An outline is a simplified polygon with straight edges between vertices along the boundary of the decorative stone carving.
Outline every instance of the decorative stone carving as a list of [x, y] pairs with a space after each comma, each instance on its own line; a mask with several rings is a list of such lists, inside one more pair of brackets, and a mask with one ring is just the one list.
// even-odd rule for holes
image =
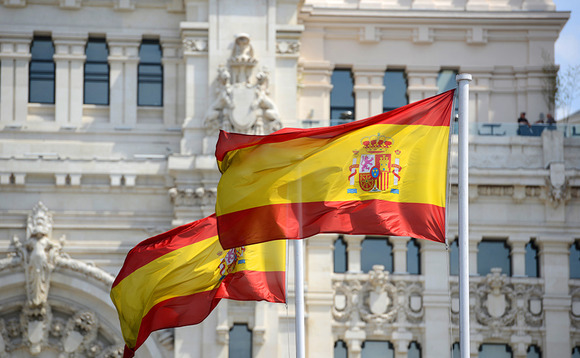
[[391, 323], [396, 317], [396, 306], [397, 292], [396, 288], [389, 280], [389, 272], [384, 271], [384, 266], [380, 265], [374, 265], [372, 269], [369, 273], [368, 281], [363, 286], [363, 304], [361, 308], [361, 316], [363, 320], [368, 322], [373, 321], [377, 323]]
[[258, 62], [254, 55], [253, 47], [250, 43], [250, 38], [248, 34], [240, 33], [236, 37], [231, 57], [228, 60], [228, 64], [232, 72], [234, 84], [243, 83], [249, 83], [252, 71], [254, 67]]
[[207, 189], [203, 187], [194, 188], [184, 188], [186, 189], [178, 188], [171, 188], [168, 192], [170, 197], [172, 201], [175, 206], [197, 206], [214, 205], [216, 197], [217, 192], [217, 188], [211, 188]]
[[164, 329], [157, 332], [157, 338], [160, 344], [166, 349], [170, 351], [172, 351], [174, 348], [175, 333], [173, 328], [169, 328], [171, 329]]
[[554, 208], [557, 208], [560, 204], [564, 203], [570, 199], [571, 197], [570, 193], [568, 189], [568, 180], [565, 174], [565, 168], [563, 163], [550, 163], [550, 175], [546, 179], [546, 187], [547, 197]]
[[220, 129], [249, 134], [266, 134], [276, 131], [282, 127], [278, 111], [274, 102], [269, 96], [269, 71], [265, 68], [256, 74], [255, 81], [252, 81], [252, 72], [257, 62], [254, 56], [248, 35], [241, 34], [237, 37], [232, 55], [228, 61], [229, 70], [223, 67], [219, 67], [216, 83], [216, 95], [206, 115], [204, 122], [208, 134], [214, 134]]
[[297, 40], [278, 40], [276, 46], [276, 52], [277, 54], [286, 55], [296, 55], [299, 53], [300, 49], [300, 42]]
[[208, 44], [207, 39], [203, 38], [184, 38], [182, 44], [183, 42], [183, 48], [185, 52], [196, 53], [207, 52], [208, 48], [207, 46]]

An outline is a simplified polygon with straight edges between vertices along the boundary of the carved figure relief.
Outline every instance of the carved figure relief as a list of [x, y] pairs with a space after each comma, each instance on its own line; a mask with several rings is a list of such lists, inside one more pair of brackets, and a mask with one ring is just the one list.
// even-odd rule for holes
[[220, 129], [249, 134], [266, 134], [279, 130], [282, 126], [276, 105], [269, 95], [269, 72], [265, 67], [252, 78], [252, 73], [258, 61], [254, 55], [248, 34], [239, 34], [236, 38], [232, 54], [228, 61], [229, 70], [222, 66], [218, 70], [218, 75], [216, 81], [216, 90], [214, 98], [203, 122], [208, 134], [214, 134]]

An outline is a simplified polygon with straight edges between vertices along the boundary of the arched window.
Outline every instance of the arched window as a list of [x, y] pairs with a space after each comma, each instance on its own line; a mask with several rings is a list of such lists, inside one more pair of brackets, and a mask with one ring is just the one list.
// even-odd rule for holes
[[526, 358], [540, 358], [542, 357], [540, 348], [538, 346], [532, 345], [528, 347], [527, 354]]
[[452, 346], [451, 358], [460, 358], [460, 343], [458, 342], [454, 342]]
[[342, 236], [334, 241], [334, 273], [345, 273], [348, 269], [348, 265], [347, 246]]
[[348, 353], [347, 346], [345, 342], [341, 340], [339, 340], [335, 342], [334, 347], [334, 358], [348, 358]]
[[394, 358], [394, 351], [393, 346], [390, 342], [386, 341], [365, 341], [362, 346], [361, 358]]
[[420, 345], [416, 342], [412, 342], [409, 344], [407, 357], [410, 358], [421, 358], [421, 349]]
[[534, 241], [530, 241], [525, 248], [526, 251], [525, 256], [525, 272], [526, 276], [531, 277], [539, 277], [539, 266], [538, 253], [538, 249]]
[[383, 84], [385, 88], [383, 95], [383, 113], [403, 106], [408, 104], [407, 87], [407, 78], [404, 70], [389, 70], [385, 72]]
[[512, 351], [509, 345], [499, 344], [482, 344], [479, 349], [479, 353], [478, 358], [513, 358]]
[[86, 48], [86, 59], [84, 69], [84, 104], [109, 105], [109, 77], [108, 50], [106, 42], [104, 38], [89, 38]]
[[361, 248], [361, 268], [363, 272], [367, 272], [371, 270], [373, 265], [383, 265], [386, 271], [393, 272], [393, 263], [392, 246], [386, 237], [367, 237], [362, 241]]
[[580, 358], [580, 346], [579, 348], [578, 346], [574, 348], [572, 352], [572, 358]]
[[234, 324], [229, 333], [229, 351], [228, 358], [252, 358], [252, 332], [249, 328], [247, 324]]
[[31, 57], [29, 69], [29, 103], [55, 103], [55, 64], [53, 58], [54, 52], [54, 48], [51, 37], [47, 36], [34, 36], [31, 47]]
[[331, 125], [336, 125], [354, 120], [355, 107], [354, 92], [354, 84], [352, 74], [350, 69], [335, 69], [332, 74], [331, 81], [333, 87], [330, 94], [330, 113]]
[[413, 274], [417, 275], [421, 274], [420, 246], [417, 240], [413, 238], [407, 242], [407, 271], [409, 274]]
[[576, 241], [571, 245], [570, 250], [570, 278], [575, 279], [576, 279], [580, 278], [580, 241]]
[[477, 263], [478, 267], [478, 274], [484, 276], [491, 272], [491, 269], [498, 267], [502, 269], [502, 274], [506, 274], [507, 276], [511, 276], [511, 259], [510, 248], [505, 240], [484, 240], [480, 242], [478, 249]]
[[140, 60], [138, 70], [138, 106], [163, 106], [163, 83], [162, 54], [161, 47], [158, 40], [154, 40], [144, 39], [140, 47], [139, 56]]

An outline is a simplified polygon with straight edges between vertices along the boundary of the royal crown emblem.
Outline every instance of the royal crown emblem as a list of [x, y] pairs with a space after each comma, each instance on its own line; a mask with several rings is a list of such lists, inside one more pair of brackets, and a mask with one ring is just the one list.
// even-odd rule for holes
[[224, 280], [225, 276], [232, 272], [235, 268], [237, 264], [241, 264], [245, 263], [245, 259], [242, 259], [243, 255], [245, 251], [245, 247], [241, 247], [235, 248], [229, 250], [222, 259], [219, 266], [220, 276], [221, 274], [220, 280]]
[[[370, 192], [389, 192], [395, 194], [399, 194], [398, 187], [401, 179], [400, 172], [402, 169], [399, 156], [401, 154], [400, 150], [389, 152], [393, 144], [392, 138], [383, 135], [379, 133], [376, 135], [368, 136], [361, 138], [361, 150], [353, 150], [353, 154], [352, 165], [349, 166], [350, 173], [348, 177], [349, 184], [348, 193], [357, 193], [359, 186], [362, 191]], [[357, 169], [358, 171], [358, 182], [356, 179]]]

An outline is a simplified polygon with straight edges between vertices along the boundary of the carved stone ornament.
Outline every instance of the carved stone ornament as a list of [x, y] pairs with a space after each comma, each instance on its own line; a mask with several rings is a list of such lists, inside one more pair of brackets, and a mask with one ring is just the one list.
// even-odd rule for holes
[[184, 39], [183, 40], [183, 48], [185, 52], [194, 53], [196, 53], [207, 52], [208, 48], [208, 44], [207, 39], [203, 38], [186, 38]]
[[571, 198], [571, 194], [569, 189], [568, 182], [569, 182], [565, 174], [565, 168], [563, 163], [550, 163], [550, 175], [546, 179], [546, 186], [547, 198], [550, 202], [553, 207], [556, 208], [561, 204], [563, 204]]
[[173, 188], [169, 189], [168, 193], [172, 201], [175, 206], [194, 206], [211, 205], [215, 205], [215, 201], [217, 192], [217, 188], [210, 188], [198, 187], [196, 188]]
[[278, 54], [285, 55], [296, 55], [299, 53], [300, 49], [300, 42], [297, 40], [278, 40], [276, 44], [276, 51]]
[[[4, 270], [23, 270], [25, 278], [26, 301], [21, 304], [18, 319], [12, 312], [0, 311], [0, 358], [9, 357], [15, 354], [21, 357], [25, 349], [30, 355], [40, 355], [48, 346], [51, 352], [62, 352], [57, 357], [84, 357], [113, 358], [122, 356], [122, 345], [98, 335], [99, 326], [96, 313], [88, 311], [79, 311], [71, 316], [71, 306], [66, 304], [66, 310], [54, 306], [49, 299], [50, 284], [53, 271], [67, 269], [103, 282], [107, 287], [113, 283], [113, 277], [101, 269], [80, 261], [72, 259], [61, 251], [65, 242], [64, 237], [57, 241], [52, 238], [53, 221], [51, 212], [40, 201], [34, 208], [27, 222], [26, 241], [21, 242], [17, 236], [13, 238], [15, 252], [0, 260], [0, 272]], [[67, 316], [71, 317], [68, 322], [62, 319]], [[58, 319], [56, 314], [54, 310], [58, 311]]]
[[224, 67], [218, 69], [215, 97], [206, 115], [204, 122], [208, 134], [214, 134], [220, 129], [228, 131], [249, 134], [266, 134], [279, 130], [282, 126], [276, 105], [269, 96], [269, 72], [265, 67], [252, 78], [252, 72], [257, 62], [254, 56], [248, 34], [239, 34], [236, 40], [232, 55], [228, 61], [229, 70]]

